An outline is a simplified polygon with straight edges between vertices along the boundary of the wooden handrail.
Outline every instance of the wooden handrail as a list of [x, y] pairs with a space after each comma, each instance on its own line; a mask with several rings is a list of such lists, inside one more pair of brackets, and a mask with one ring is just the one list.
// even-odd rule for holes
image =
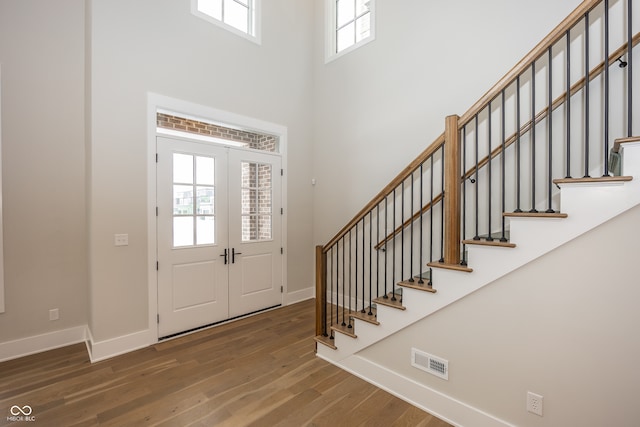
[[441, 148], [445, 140], [444, 132], [404, 169], [386, 186], [362, 209], [324, 246], [323, 251], [326, 252], [345, 235], [349, 232], [350, 229], [358, 223], [377, 205], [382, 202], [389, 193], [411, 175], [420, 165]]
[[[442, 194], [438, 194], [435, 198], [424, 206], [409, 219], [395, 229], [393, 233], [389, 235], [378, 243], [375, 247], [377, 251], [386, 243], [392, 240], [405, 228], [418, 218], [422, 214], [426, 212], [442, 199]], [[486, 155], [478, 164], [478, 170], [488, 164], [489, 158], [494, 159], [502, 152], [503, 146], [499, 145], [491, 151], [490, 157]], [[628, 43], [625, 42], [609, 56], [609, 65], [611, 66], [620, 57], [626, 52]], [[607, 62], [603, 61], [590, 71], [589, 77], [590, 82], [603, 73]], [[566, 96], [567, 92], [565, 91], [554, 100], [552, 104], [552, 111], [554, 111], [566, 102]], [[582, 89], [585, 84], [585, 78], [583, 77], [570, 87], [570, 96], [572, 96]], [[537, 124], [547, 117], [549, 108], [547, 105], [535, 116], [535, 123]], [[504, 147], [505, 149], [517, 141], [518, 132], [509, 136], [505, 141]], [[520, 129], [520, 136], [531, 130], [532, 119], [522, 125]], [[471, 178], [475, 173], [475, 165], [466, 171], [461, 180], [465, 180]], [[632, 47], [637, 46], [640, 42], [640, 31], [632, 39]], [[615, 144], [613, 148], [613, 152], [618, 152], [619, 144]]]
[[[609, 57], [609, 65], [613, 64], [627, 49], [628, 42], [624, 42], [622, 46], [615, 50]], [[592, 69], [589, 74], [589, 81], [593, 80], [601, 74], [602, 74], [606, 65], [606, 61], [603, 61]], [[572, 96], [582, 89], [585, 85], [585, 77], [583, 77], [570, 87], [570, 96]], [[554, 111], [566, 102], [566, 98], [567, 92], [565, 91], [552, 102], [552, 111]], [[547, 117], [549, 108], [547, 105], [535, 117], [535, 124], [537, 124]], [[505, 149], [514, 143], [517, 139], [517, 132], [506, 138], [504, 146]], [[520, 129], [520, 136], [531, 129], [532, 123], [531, 119], [522, 125]], [[497, 146], [490, 154], [491, 159], [497, 157], [502, 151], [502, 145]], [[475, 174], [475, 164], [471, 169], [467, 170], [462, 178], [464, 180], [469, 178]], [[640, 31], [632, 39], [632, 47], [637, 46], [640, 42]], [[489, 155], [478, 162], [478, 170], [489, 162]]]
[[484, 109], [489, 102], [500, 95], [501, 91], [509, 86], [517, 77], [525, 72], [531, 65], [534, 61], [547, 52], [548, 48], [552, 46], [565, 35], [567, 31], [580, 21], [584, 15], [598, 5], [603, 0], [585, 0], [564, 20], [523, 58], [506, 74], [486, 93], [465, 113], [460, 117], [459, 126], [461, 127], [468, 123], [477, 114]]

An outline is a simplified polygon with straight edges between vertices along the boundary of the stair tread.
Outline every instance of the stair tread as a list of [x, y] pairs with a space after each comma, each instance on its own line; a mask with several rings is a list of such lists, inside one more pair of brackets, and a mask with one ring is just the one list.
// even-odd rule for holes
[[554, 213], [540, 212], [506, 212], [502, 215], [508, 217], [527, 217], [550, 218], [566, 218], [569, 216], [565, 213], [553, 212]]
[[417, 280], [411, 281], [408, 280], [397, 283], [400, 286], [409, 288], [428, 292], [432, 293], [436, 293], [438, 291], [435, 289], [430, 285], [429, 286], [429, 281], [424, 281], [424, 283], [420, 284]]
[[494, 246], [501, 247], [514, 248], [517, 246], [513, 243], [508, 242], [503, 242], [498, 239], [496, 239], [489, 241], [485, 239], [475, 240], [471, 239], [467, 239], [462, 241], [463, 244], [470, 245], [475, 245]]
[[604, 176], [602, 177], [594, 177], [572, 178], [567, 178], [557, 179], [553, 180], [554, 184], [577, 183], [600, 183], [621, 182], [625, 182], [633, 180], [633, 176]]
[[452, 270], [466, 272], [472, 272], [473, 270], [472, 268], [458, 264], [449, 264], [442, 262], [431, 262], [427, 264], [430, 267], [438, 268], [442, 268]]
[[396, 300], [392, 301], [393, 293], [388, 293], [387, 298], [379, 297], [373, 300], [377, 304], [378, 304], [402, 310], [406, 310], [406, 307], [403, 306], [402, 303], [401, 295], [397, 293], [395, 294]]
[[326, 336], [327, 337], [320, 335], [319, 336], [315, 336], [314, 339], [317, 343], [320, 343], [329, 347], [335, 350], [337, 350], [337, 348], [334, 343], [335, 340], [331, 339], [330, 337]]
[[[376, 325], [377, 325], [381, 324], [377, 321], [377, 312], [376, 308], [366, 308], [365, 313], [359, 312], [355, 312], [351, 314], [352, 317], [356, 319], [362, 320], [369, 323]], [[371, 311], [372, 315], [367, 314]]]
[[344, 325], [343, 327], [340, 323], [339, 325], [332, 325], [331, 328], [334, 331], [344, 334], [353, 338], [357, 338], [353, 324], [349, 329], [349, 325]]
[[619, 153], [620, 145], [626, 143], [636, 142], [640, 142], [640, 136], [636, 136], [632, 137], [627, 137], [619, 138], [615, 139], [614, 146], [611, 150], [615, 153]]

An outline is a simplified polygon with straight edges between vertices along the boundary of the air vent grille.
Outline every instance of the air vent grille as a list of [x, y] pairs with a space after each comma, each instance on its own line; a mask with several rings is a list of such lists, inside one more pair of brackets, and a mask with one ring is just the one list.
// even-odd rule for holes
[[423, 352], [415, 348], [412, 348], [411, 357], [411, 364], [415, 367], [445, 380], [448, 380], [448, 361], [439, 357]]

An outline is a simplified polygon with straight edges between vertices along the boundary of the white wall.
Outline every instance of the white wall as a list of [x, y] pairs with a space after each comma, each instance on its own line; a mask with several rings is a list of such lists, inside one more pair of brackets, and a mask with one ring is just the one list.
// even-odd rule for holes
[[581, 2], [577, 0], [546, 0], [537, 2], [497, 0], [479, 2], [466, 0], [442, 1], [407, 0], [401, 2], [377, 1], [376, 41], [325, 65], [323, 51], [323, 3], [316, 2], [315, 90], [314, 97], [315, 138], [313, 155], [314, 175], [317, 181], [314, 193], [314, 240], [316, 244], [326, 243], [352, 216], [443, 131], [445, 115], [462, 114]]
[[[90, 211], [91, 330], [95, 341], [101, 341], [148, 328], [148, 276], [147, 247], [147, 148], [146, 119], [147, 93], [151, 92], [288, 127], [288, 169], [286, 173], [288, 188], [288, 291], [294, 291], [313, 286], [310, 173], [311, 167], [311, 87], [312, 3], [292, 0], [271, 0], [263, 2], [262, 45], [257, 45], [196, 17], [190, 13], [190, 0], [138, 0], [92, 0], [91, 77], [91, 166]], [[129, 247], [113, 247], [114, 233], [129, 233]]]
[[[640, 337], [635, 329], [640, 322], [640, 312], [637, 308], [640, 292], [636, 275], [631, 267], [636, 261], [635, 249], [640, 233], [637, 224], [640, 219], [640, 207], [636, 207], [452, 305], [360, 353], [365, 358], [482, 411], [519, 426], [632, 426], [640, 417], [640, 409], [635, 401], [640, 377], [637, 362], [640, 357]], [[449, 360], [449, 381], [444, 381], [410, 366], [410, 352], [412, 347]], [[540, 418], [525, 411], [527, 390], [544, 396], [544, 416]]]
[[[0, 343], [30, 336], [76, 327], [87, 323], [87, 278], [84, 147], [84, 0], [59, 0], [55, 2], [32, 0], [0, 0], [0, 62], [2, 66], [2, 107], [4, 252], [6, 312], [0, 315]], [[49, 322], [49, 309], [59, 308], [59, 320]]]

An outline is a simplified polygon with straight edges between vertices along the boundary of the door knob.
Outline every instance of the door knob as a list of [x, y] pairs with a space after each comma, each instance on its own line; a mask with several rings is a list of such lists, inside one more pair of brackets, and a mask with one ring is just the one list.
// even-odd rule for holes
[[219, 256], [224, 257], [224, 264], [226, 265], [228, 262], [228, 255], [227, 248], [225, 248], [224, 251], [225, 252], [221, 255]]

